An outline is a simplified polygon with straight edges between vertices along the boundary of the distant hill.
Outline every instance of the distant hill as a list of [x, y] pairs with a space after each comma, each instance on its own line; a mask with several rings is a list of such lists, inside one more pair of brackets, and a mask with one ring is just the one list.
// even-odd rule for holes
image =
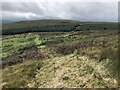
[[3, 24], [8, 23], [12, 23], [16, 21], [8, 20], [2, 20], [2, 21]]
[[87, 30], [103, 30], [110, 29], [108, 30], [118, 29], [118, 24], [116, 23], [100, 22], [82, 22], [74, 20], [33, 20], [29, 21], [23, 21], [8, 23], [6, 23], [10, 21], [4, 21], [3, 26], [3, 30], [2, 34], [16, 34], [20, 33], [35, 32], [65, 32], [72, 31]]
[[76, 24], [80, 23], [80, 21], [66, 20], [34, 20], [30, 21], [21, 21], [7, 24], [2, 25], [4, 26], [3, 29], [14, 28], [20, 28], [27, 27], [40, 26], [50, 26], [60, 25], [64, 25], [68, 24], [66, 25], [70, 24], [74, 24], [78, 23]]

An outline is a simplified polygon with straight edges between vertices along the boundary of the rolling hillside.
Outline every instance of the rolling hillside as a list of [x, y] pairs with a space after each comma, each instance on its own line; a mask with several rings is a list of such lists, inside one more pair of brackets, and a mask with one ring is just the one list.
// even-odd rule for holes
[[23, 21], [11, 23], [3, 24], [3, 29], [2, 33], [3, 35], [12, 34], [26, 33], [29, 32], [66, 32], [73, 31], [88, 30], [114, 30], [112, 29], [117, 30], [118, 28], [118, 24], [116, 23], [114, 23], [100, 22], [102, 23], [98, 22], [100, 23], [95, 22], [97, 23], [93, 22], [95, 23], [85, 22], [87, 23], [78, 21], [70, 20], [34, 20], [32, 21]]
[[119, 42], [118, 38], [119, 34], [117, 28], [117, 23], [97, 23], [83, 22], [67, 20], [41, 20], [36, 21], [32, 21], [28, 22], [25, 21], [6, 24], [3, 24], [3, 37], [1, 41], [2, 45], [0, 48], [1, 52], [0, 56], [2, 60], [2, 63], [0, 71], [2, 71], [2, 88], [59, 88], [115, 88], [119, 86], [118, 80], [120, 82], [119, 74], [120, 70], [118, 62], [118, 42]]

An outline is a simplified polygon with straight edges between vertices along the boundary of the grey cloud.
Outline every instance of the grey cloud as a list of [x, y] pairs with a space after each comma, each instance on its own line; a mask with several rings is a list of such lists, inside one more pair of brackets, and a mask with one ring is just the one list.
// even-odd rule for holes
[[43, 13], [43, 11], [39, 9], [38, 4], [37, 6], [35, 2], [24, 3], [26, 2], [4, 2], [3, 1], [2, 6], [3, 11], [7, 11], [10, 12], [8, 11], [17, 12], [23, 12], [24, 13], [28, 12], [37, 13]]
[[116, 3], [112, 3], [106, 2], [107, 3], [101, 2], [3, 2], [2, 5], [2, 9], [3, 19], [17, 19], [21, 20], [36, 19], [70, 19], [84, 21], [117, 21], [118, 15], [118, 10], [117, 12], [118, 7], [117, 6], [117, 1]]

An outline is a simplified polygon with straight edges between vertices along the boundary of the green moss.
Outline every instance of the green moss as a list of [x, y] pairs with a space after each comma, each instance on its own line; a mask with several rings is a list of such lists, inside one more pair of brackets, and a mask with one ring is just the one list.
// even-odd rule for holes
[[0, 57], [4, 58], [8, 56], [8, 54], [6, 53], [2, 53], [1, 52]]
[[39, 39], [41, 38], [37, 35], [34, 41], [36, 45], [40, 45], [42, 42], [43, 41]]
[[46, 47], [46, 46], [41, 44], [43, 43], [42, 39], [40, 39], [40, 38], [37, 34], [36, 37], [34, 40], [35, 44], [37, 47], [37, 48], [41, 48], [41, 49]]
[[42, 48], [40, 49], [45, 48], [47, 47], [44, 45], [40, 45], [42, 46], [37, 46], [37, 48]]

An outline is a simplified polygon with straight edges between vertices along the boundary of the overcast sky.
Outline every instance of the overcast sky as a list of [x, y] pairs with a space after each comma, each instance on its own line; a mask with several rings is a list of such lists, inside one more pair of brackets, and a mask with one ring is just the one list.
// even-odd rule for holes
[[26, 20], [43, 19], [67, 19], [83, 21], [105, 21], [109, 22], [118, 21], [118, 4], [117, 0], [108, 0], [110, 1], [106, 0], [106, 2], [91, 1], [89, 0], [83, 2], [79, 0], [79, 1], [72, 0], [72, 1], [63, 0], [61, 1], [55, 0], [50, 2], [50, 1], [46, 0], [39, 2], [34, 0], [23, 2], [18, 2], [18, 0], [12, 0], [12, 2], [10, 2], [11, 0], [9, 2], [5, 0], [6, 1], [2, 2], [2, 19], [5, 20]]

